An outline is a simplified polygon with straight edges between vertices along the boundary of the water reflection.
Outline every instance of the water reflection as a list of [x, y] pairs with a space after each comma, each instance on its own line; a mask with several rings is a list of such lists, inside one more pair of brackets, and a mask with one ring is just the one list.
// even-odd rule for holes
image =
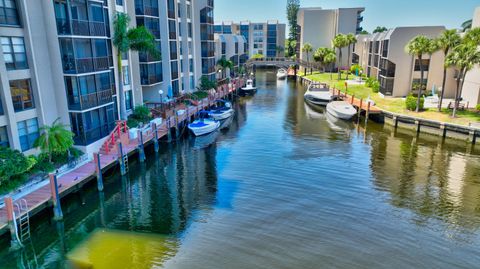
[[442, 143], [440, 138], [433, 137], [423, 139], [407, 134], [392, 135], [392, 130], [385, 129], [381, 132], [371, 132], [371, 167], [376, 188], [382, 191], [386, 191], [391, 195], [390, 202], [397, 207], [407, 208], [415, 214], [411, 219], [419, 225], [428, 225], [431, 219], [442, 220], [449, 229], [457, 227], [465, 228], [475, 231], [480, 227], [480, 157], [476, 155], [466, 154], [460, 150], [461, 142], [449, 145]]

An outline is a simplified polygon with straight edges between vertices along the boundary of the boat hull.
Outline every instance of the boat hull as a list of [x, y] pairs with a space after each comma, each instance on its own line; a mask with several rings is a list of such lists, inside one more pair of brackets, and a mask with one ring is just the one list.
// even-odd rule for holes
[[[345, 102], [332, 102], [327, 105], [326, 109], [329, 114], [337, 118], [344, 120], [349, 120], [353, 118], [356, 114], [356, 111], [354, 107], [349, 104]], [[348, 109], [347, 107], [348, 104]]]
[[208, 134], [216, 130], [220, 127], [220, 122], [216, 121], [208, 120], [204, 120], [203, 125], [199, 124], [202, 122], [198, 120], [193, 122], [193, 123], [188, 125], [189, 130], [196, 136], [200, 136]]
[[215, 120], [220, 121], [220, 120], [224, 120], [233, 116], [235, 112], [233, 109], [227, 109], [229, 110], [224, 110], [220, 111], [223, 113], [210, 113], [209, 116]]
[[315, 105], [321, 106], [325, 106], [331, 101], [330, 97], [329, 99], [324, 99], [313, 97], [310, 95], [305, 95], [304, 98], [306, 102]]

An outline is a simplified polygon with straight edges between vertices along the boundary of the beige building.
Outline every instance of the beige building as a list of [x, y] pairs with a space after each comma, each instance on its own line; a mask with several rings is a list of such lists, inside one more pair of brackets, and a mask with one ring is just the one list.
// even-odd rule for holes
[[[248, 47], [246, 46], [246, 42], [245, 37], [241, 35], [227, 34], [215, 34], [215, 58], [217, 62], [222, 58], [232, 61], [235, 69], [226, 70], [226, 75], [231, 77], [235, 76], [235, 70], [236, 70], [245, 64], [248, 59]], [[217, 72], [217, 79], [221, 79], [223, 75], [222, 72]]]
[[[467, 73], [464, 84], [462, 92], [462, 97], [464, 102], [468, 102], [471, 106], [475, 106], [476, 104], [480, 104], [480, 68], [477, 64], [471, 71]], [[480, 27], [480, 7], [477, 7], [474, 13], [472, 24], [472, 28]]]
[[[363, 68], [364, 72], [367, 76], [375, 78], [380, 81], [380, 91], [384, 96], [402, 97], [408, 95], [411, 90], [413, 85], [420, 83], [420, 66], [417, 58], [406, 53], [406, 47], [409, 41], [420, 34], [431, 38], [435, 38], [441, 34], [446, 28], [442, 26], [426, 26], [424, 27], [397, 27], [384, 32], [370, 35], [358, 35], [356, 44], [353, 48], [352, 62], [360, 64]], [[425, 67], [425, 73], [426, 89], [438, 92], [442, 86], [444, 57], [442, 52], [438, 52], [431, 55], [424, 55], [423, 63]], [[450, 69], [448, 72], [448, 78], [446, 86], [445, 97], [448, 98], [454, 97], [455, 89], [455, 82], [453, 78], [454, 70]]]
[[[350, 34], [348, 33], [359, 34], [362, 30], [361, 23], [363, 20], [362, 12], [366, 9], [362, 8], [354, 8], [324, 9], [317, 7], [315, 8], [300, 8], [297, 17], [299, 28], [298, 27], [297, 54], [301, 60], [306, 60], [306, 55], [301, 50], [304, 44], [310, 43], [314, 49], [322, 47], [332, 48], [332, 39], [338, 34]], [[342, 51], [342, 61], [341, 66], [346, 66], [348, 63], [347, 57], [348, 51], [346, 47]]]
[[[149, 101], [160, 101], [159, 89], [173, 97], [185, 91], [193, 91], [202, 74], [215, 79], [215, 66], [213, 22], [213, 0], [148, 0], [101, 0], [0, 0], [0, 37], [2, 42], [0, 62], [0, 146], [8, 146], [28, 154], [37, 153], [33, 145], [40, 132], [42, 126], [52, 124], [58, 117], [60, 122], [70, 127], [74, 135], [75, 146], [89, 153], [97, 150], [107, 135], [112, 131], [119, 116], [119, 82], [124, 84], [126, 109], [130, 113], [134, 106]], [[112, 45], [113, 23], [116, 12], [126, 12], [130, 17], [132, 26], [145, 25], [156, 38], [163, 59], [154, 59], [146, 54], [130, 52], [122, 56], [123, 78], [118, 78], [116, 48]]]

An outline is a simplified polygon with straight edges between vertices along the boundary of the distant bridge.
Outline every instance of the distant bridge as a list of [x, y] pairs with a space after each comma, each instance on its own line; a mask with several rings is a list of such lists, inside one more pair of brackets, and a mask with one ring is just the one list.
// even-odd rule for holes
[[248, 68], [250, 68], [254, 66], [259, 67], [275, 67], [288, 69], [290, 66], [295, 65], [309, 68], [320, 69], [322, 68], [322, 65], [318, 63], [314, 62], [308, 62], [301, 60], [294, 60], [290, 58], [280, 57], [272, 58], [266, 57], [268, 58], [252, 58], [248, 60], [245, 64]]

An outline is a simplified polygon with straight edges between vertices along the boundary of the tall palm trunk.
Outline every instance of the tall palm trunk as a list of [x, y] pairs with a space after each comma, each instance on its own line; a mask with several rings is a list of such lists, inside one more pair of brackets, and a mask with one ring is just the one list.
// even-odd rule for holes
[[447, 73], [447, 69], [448, 68], [444, 67], [443, 73], [442, 90], [440, 95], [440, 99], [438, 109], [439, 112], [441, 112], [443, 100], [444, 98], [444, 94], [446, 85]]
[[119, 91], [118, 89], [120, 108], [120, 119], [122, 120], [126, 120], [127, 118], [124, 89], [123, 84], [122, 56], [120, 51], [118, 51], [117, 54], [117, 61], [118, 75], [118, 79]]
[[[348, 48], [348, 54], [347, 63], [347, 67], [351, 66], [350, 65], [351, 51], [351, 46], [349, 43]], [[347, 75], [346, 80], [348, 80], [349, 76], [349, 70], [347, 70]]]
[[338, 74], [338, 80], [341, 80], [341, 73], [342, 57], [342, 50], [343, 49], [339, 48], [339, 59]]
[[419, 55], [418, 57], [419, 61], [421, 76], [420, 82], [420, 86], [418, 92], [417, 101], [416, 112], [419, 112], [421, 97], [423, 85], [424, 79], [424, 71], [422, 59], [422, 56]]
[[455, 118], [456, 116], [457, 109], [458, 105], [458, 102], [460, 90], [460, 85], [461, 79], [463, 75], [463, 70], [461, 70], [458, 76], [456, 84], [456, 91], [455, 95], [454, 106], [452, 114], [452, 117]]

